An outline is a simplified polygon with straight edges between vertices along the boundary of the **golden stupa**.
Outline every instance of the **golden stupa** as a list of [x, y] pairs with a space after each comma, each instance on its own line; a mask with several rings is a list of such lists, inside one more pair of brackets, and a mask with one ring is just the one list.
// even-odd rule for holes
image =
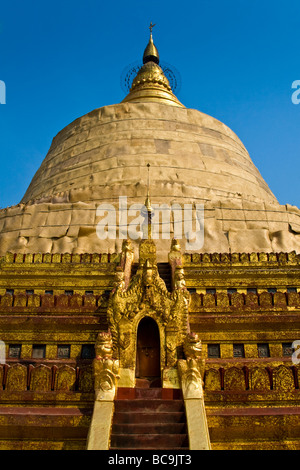
[[[117, 200], [120, 196], [127, 197], [128, 205], [144, 201], [146, 190], [146, 164], [151, 164], [151, 186], [152, 202], [159, 204], [204, 204], [205, 214], [205, 240], [201, 252], [267, 251], [300, 250], [300, 213], [298, 208], [287, 205], [280, 205], [252, 161], [246, 149], [235, 133], [220, 121], [197, 110], [186, 108], [173, 94], [170, 85], [159, 64], [159, 54], [154, 44], [151, 31], [150, 39], [143, 56], [143, 65], [133, 81], [130, 92], [121, 103], [99, 108], [77, 119], [65, 128], [54, 138], [48, 153], [33, 178], [20, 204], [0, 211], [0, 255], [9, 250], [17, 253], [54, 252], [82, 253], [88, 250], [111, 253], [120, 251], [122, 238], [101, 240], [97, 237], [95, 226], [99, 220], [96, 215], [96, 209], [102, 202], [114, 204], [118, 210]], [[158, 258], [163, 259], [168, 249], [167, 243], [158, 239]]]
[[[143, 56], [143, 63], [132, 83], [129, 93], [120, 103], [96, 109], [72, 122], [57, 135], [19, 205], [0, 210], [0, 450], [112, 450], [116, 457], [123, 450], [164, 450], [161, 463], [190, 464], [192, 457], [189, 450], [299, 450], [300, 357], [297, 348], [300, 342], [300, 209], [289, 205], [280, 205], [252, 161], [242, 142], [225, 124], [197, 110], [187, 108], [177, 99], [161, 67], [158, 51], [153, 42], [151, 22], [149, 41]], [[144, 217], [135, 237], [129, 236], [129, 227], [135, 219], [137, 206]], [[198, 222], [197, 240], [198, 245], [191, 243]]]

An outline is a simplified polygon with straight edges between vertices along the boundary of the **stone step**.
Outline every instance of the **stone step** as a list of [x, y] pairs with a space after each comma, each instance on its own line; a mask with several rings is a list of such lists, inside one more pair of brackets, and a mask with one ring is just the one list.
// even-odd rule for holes
[[182, 398], [182, 394], [180, 390], [166, 389], [159, 387], [148, 387], [141, 381], [140, 387], [136, 388], [120, 388], [115, 403], [115, 409], [111, 437], [111, 444], [110, 449], [120, 449], [124, 450], [137, 449], [143, 450], [144, 449], [188, 449], [188, 438], [184, 402]]
[[163, 412], [167, 412], [184, 411], [184, 404], [183, 400], [177, 400], [153, 399], [137, 398], [133, 400], [127, 400], [127, 399], [115, 401], [115, 411], [118, 412], [122, 411], [125, 412], [138, 412], [136, 411], [151, 412], [155, 411], [158, 413]]
[[171, 422], [163, 422], [161, 415], [157, 416], [156, 414], [156, 419], [159, 418], [159, 422], [144, 423], [146, 422], [131, 423], [113, 424], [112, 431], [113, 434], [141, 434], [139, 435], [146, 434], [187, 434], [187, 428], [186, 423], [182, 422], [177, 423]]
[[[182, 399], [182, 395], [181, 390], [174, 390], [159, 388], [136, 388], [135, 391], [135, 398], [154, 399], [154, 398], [161, 399]], [[168, 393], [170, 391], [173, 393]]]
[[115, 412], [114, 417], [114, 423], [119, 424], [149, 423], [150, 424], [157, 423], [159, 419], [159, 421], [163, 423], [185, 423], [186, 420], [184, 412], [162, 412], [158, 414], [157, 412], [137, 412], [131, 413], [133, 412]]
[[184, 447], [188, 447], [188, 436], [185, 434], [149, 434], [145, 435], [131, 434], [127, 435], [123, 434], [112, 434], [111, 439], [111, 449], [116, 448], [122, 449], [126, 448], [143, 449], [147, 449], [151, 448], [156, 449], [173, 449], [176, 447], [180, 448]]

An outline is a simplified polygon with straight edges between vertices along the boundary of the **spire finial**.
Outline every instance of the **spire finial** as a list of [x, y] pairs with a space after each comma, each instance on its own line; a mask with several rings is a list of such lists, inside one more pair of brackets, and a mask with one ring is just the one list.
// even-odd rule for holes
[[157, 24], [153, 24], [151, 21], [150, 23], [149, 29], [150, 31], [150, 37], [152, 37], [152, 33], [153, 27]]
[[154, 62], [159, 65], [159, 56], [158, 51], [153, 42], [152, 33], [153, 27], [157, 24], [153, 24], [151, 21], [149, 28], [150, 32], [150, 37], [149, 42], [144, 52], [143, 61], [144, 64], [150, 61]]

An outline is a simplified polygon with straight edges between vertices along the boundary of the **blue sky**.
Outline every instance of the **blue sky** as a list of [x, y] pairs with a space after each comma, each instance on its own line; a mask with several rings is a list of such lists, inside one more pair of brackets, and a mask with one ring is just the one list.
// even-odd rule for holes
[[292, 104], [292, 83], [300, 78], [300, 0], [200, 0], [144, 1], [59, 0], [15, 0], [3, 3], [0, 8], [0, 79], [6, 83], [6, 104], [0, 104], [0, 207], [11, 206], [19, 202], [50, 146], [53, 137], [74, 119], [98, 107], [119, 102], [125, 97], [119, 82], [122, 72], [128, 65], [142, 58], [143, 51], [148, 41], [150, 20], [156, 24], [152, 34], [162, 60], [173, 65], [181, 75], [181, 89], [177, 96], [185, 106], [199, 110], [213, 116], [226, 124], [240, 137], [262, 175], [281, 204], [291, 204], [300, 207], [299, 177], [300, 169], [300, 105]]

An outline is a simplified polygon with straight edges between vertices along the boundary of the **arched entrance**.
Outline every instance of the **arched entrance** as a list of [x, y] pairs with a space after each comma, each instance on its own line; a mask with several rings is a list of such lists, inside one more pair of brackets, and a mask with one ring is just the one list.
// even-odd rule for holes
[[136, 378], [145, 378], [143, 379], [153, 380], [160, 377], [161, 373], [160, 368], [160, 345], [159, 330], [156, 322], [151, 317], [144, 317], [139, 324], [137, 334], [137, 344], [136, 367]]

